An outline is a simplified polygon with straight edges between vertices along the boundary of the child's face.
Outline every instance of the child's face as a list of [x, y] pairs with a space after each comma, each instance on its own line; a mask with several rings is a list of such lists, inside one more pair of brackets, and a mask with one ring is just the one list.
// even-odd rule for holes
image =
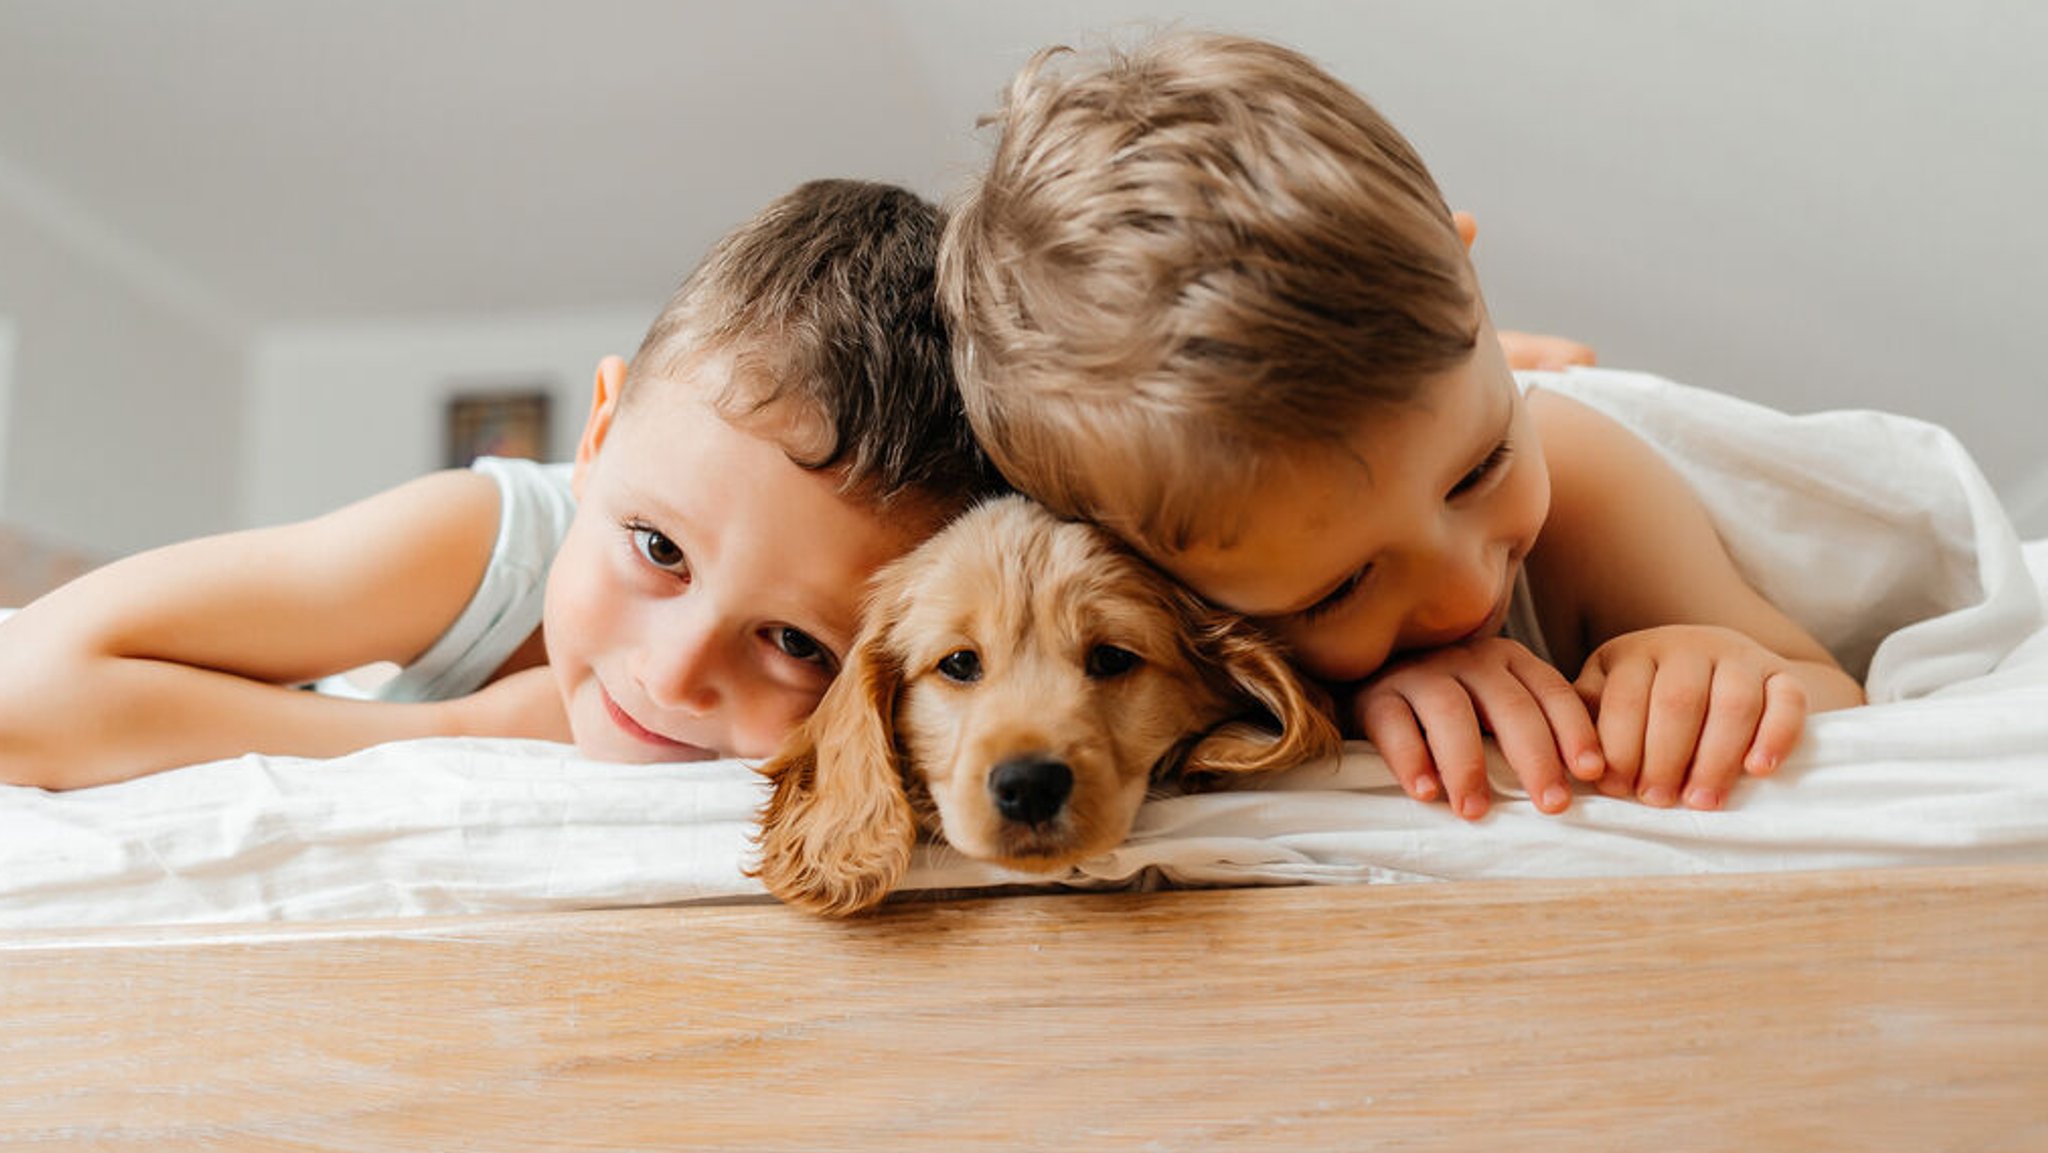
[[577, 747], [586, 756], [609, 761], [647, 762], [766, 756], [814, 708], [851, 643], [860, 595], [872, 572], [936, 529], [936, 517], [897, 511], [885, 522], [871, 506], [837, 493], [834, 477], [797, 467], [772, 437], [785, 430], [770, 416], [741, 429], [725, 419], [704, 400], [723, 364], [699, 365], [691, 380], [644, 382], [623, 417], [615, 407], [624, 366], [614, 358], [600, 368], [597, 394], [576, 467], [577, 514], [551, 569], [546, 598], [545, 638]]
[[1227, 547], [1205, 545], [1155, 558], [1184, 582], [1215, 603], [1269, 621], [1293, 648], [1298, 662], [1310, 674], [1339, 683], [1369, 676], [1392, 656], [1499, 632], [1516, 578], [1548, 514], [1550, 490], [1547, 469], [1528, 410], [1489, 325], [1481, 327], [1479, 350], [1466, 363], [1430, 381], [1412, 405], [1370, 417], [1348, 443], [1349, 454], [1319, 454], [1265, 481], [1250, 502], [1245, 530]]

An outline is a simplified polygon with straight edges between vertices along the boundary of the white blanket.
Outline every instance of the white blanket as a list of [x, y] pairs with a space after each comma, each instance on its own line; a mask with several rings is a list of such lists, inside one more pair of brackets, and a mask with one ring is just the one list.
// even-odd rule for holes
[[[1702, 493], [1740, 563], [1762, 587], [1870, 680], [1872, 706], [1813, 717], [1797, 752], [1774, 778], [1743, 784], [1723, 813], [1659, 810], [1586, 793], [1562, 816], [1541, 815], [1497, 772], [1504, 800], [1476, 825], [1403, 797], [1369, 745], [1287, 773], [1255, 790], [1159, 799], [1145, 806], [1130, 842], [1058, 879], [1069, 885], [1241, 884], [1654, 874], [2048, 860], [2048, 631], [2042, 620], [2048, 541], [2021, 548], [1976, 469], [1945, 432], [1877, 413], [1794, 418], [1632, 374], [1578, 372], [1541, 382], [1603, 407], [1668, 452]], [[581, 761], [568, 746], [512, 741], [446, 740], [395, 743], [329, 761], [249, 756], [66, 795], [0, 786], [0, 928], [377, 917], [769, 899], [742, 871], [764, 785], [744, 762], [632, 767]], [[944, 890], [1016, 883], [1022, 879], [932, 846], [921, 851], [907, 887]]]

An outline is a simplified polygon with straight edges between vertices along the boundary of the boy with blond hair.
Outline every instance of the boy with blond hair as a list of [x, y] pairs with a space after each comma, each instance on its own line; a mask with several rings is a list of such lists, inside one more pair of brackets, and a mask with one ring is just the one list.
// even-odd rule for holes
[[1718, 808], [1743, 773], [1771, 773], [1795, 745], [1808, 712], [1862, 703], [1862, 689], [1809, 634], [1756, 592], [1736, 569], [1693, 492], [1658, 454], [1613, 421], [1562, 395], [1517, 385], [1468, 260], [1470, 219], [1453, 216], [1414, 149], [1363, 98], [1293, 50], [1227, 35], [1176, 34], [1084, 64], [1041, 52], [1008, 89], [990, 167], [956, 209], [941, 248], [940, 288], [969, 419], [1009, 481], [1061, 513], [1100, 522], [1211, 601], [1270, 623], [1305, 671], [1339, 689], [1346, 728], [1373, 741], [1410, 794], [1476, 819], [1490, 803], [1481, 736], [1489, 733], [1539, 809], [1563, 811], [1573, 777], [1654, 804]]
[[[315, 520], [186, 542], [127, 558], [66, 585], [0, 624], [0, 781], [59, 789], [93, 785], [244, 752], [330, 757], [389, 740], [442, 735], [521, 736], [568, 740], [596, 760], [661, 761], [768, 755], [818, 701], [851, 641], [866, 579], [998, 481], [963, 421], [931, 284], [940, 223], [935, 207], [898, 187], [818, 180], [779, 198], [720, 242], [659, 315], [632, 361], [603, 360], [573, 467], [484, 459], [474, 469], [435, 473]], [[294, 687], [380, 660], [404, 666], [370, 701]]]

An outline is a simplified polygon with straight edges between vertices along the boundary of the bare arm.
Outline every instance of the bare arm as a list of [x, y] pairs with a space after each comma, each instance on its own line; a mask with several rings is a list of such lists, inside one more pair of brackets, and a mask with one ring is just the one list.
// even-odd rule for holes
[[1760, 595], [1738, 571], [1695, 493], [1654, 450], [1609, 418], [1565, 397], [1540, 391], [1532, 398], [1552, 481], [1552, 512], [1530, 564], [1554, 654], [1567, 673], [1578, 668], [1577, 688], [1594, 708], [1608, 768], [1602, 790], [1634, 793], [1653, 803], [1717, 807], [1740, 774], [1772, 772], [1796, 742], [1807, 713], [1862, 704], [1863, 690], [1813, 637]]
[[312, 521], [185, 542], [124, 559], [59, 589], [0, 625], [0, 780], [58, 788], [80, 787], [246, 752], [328, 756], [387, 740], [463, 731], [466, 715], [446, 705], [349, 701], [284, 687], [381, 659], [407, 663], [433, 642], [460, 611], [479, 581], [496, 535], [497, 493], [489, 478], [464, 471], [431, 475]]
[[1619, 635], [1665, 625], [1713, 625], [1736, 630], [1787, 660], [1825, 670], [1814, 681], [1817, 708], [1862, 704], [1862, 691], [1814, 638], [1759, 594], [1738, 571], [1691, 486], [1652, 448], [1613, 420], [1572, 399], [1539, 389], [1531, 397], [1552, 481], [1552, 510], [1530, 565], [1544, 592], [1546, 627], [1563, 620], [1569, 627], [1545, 632], [1560, 663], [1568, 672], [1600, 644]]

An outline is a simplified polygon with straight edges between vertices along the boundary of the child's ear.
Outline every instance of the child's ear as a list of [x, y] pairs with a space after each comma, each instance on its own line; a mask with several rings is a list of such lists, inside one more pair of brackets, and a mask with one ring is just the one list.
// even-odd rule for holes
[[626, 362], [618, 356], [607, 356], [601, 360], [596, 369], [590, 410], [578, 446], [572, 480], [572, 491], [580, 500], [587, 472], [605, 441], [616, 413], [626, 373]]
[[1455, 226], [1465, 248], [1469, 253], [1476, 240], [1477, 230], [1476, 219], [1472, 214], [1462, 211], [1452, 213]]

